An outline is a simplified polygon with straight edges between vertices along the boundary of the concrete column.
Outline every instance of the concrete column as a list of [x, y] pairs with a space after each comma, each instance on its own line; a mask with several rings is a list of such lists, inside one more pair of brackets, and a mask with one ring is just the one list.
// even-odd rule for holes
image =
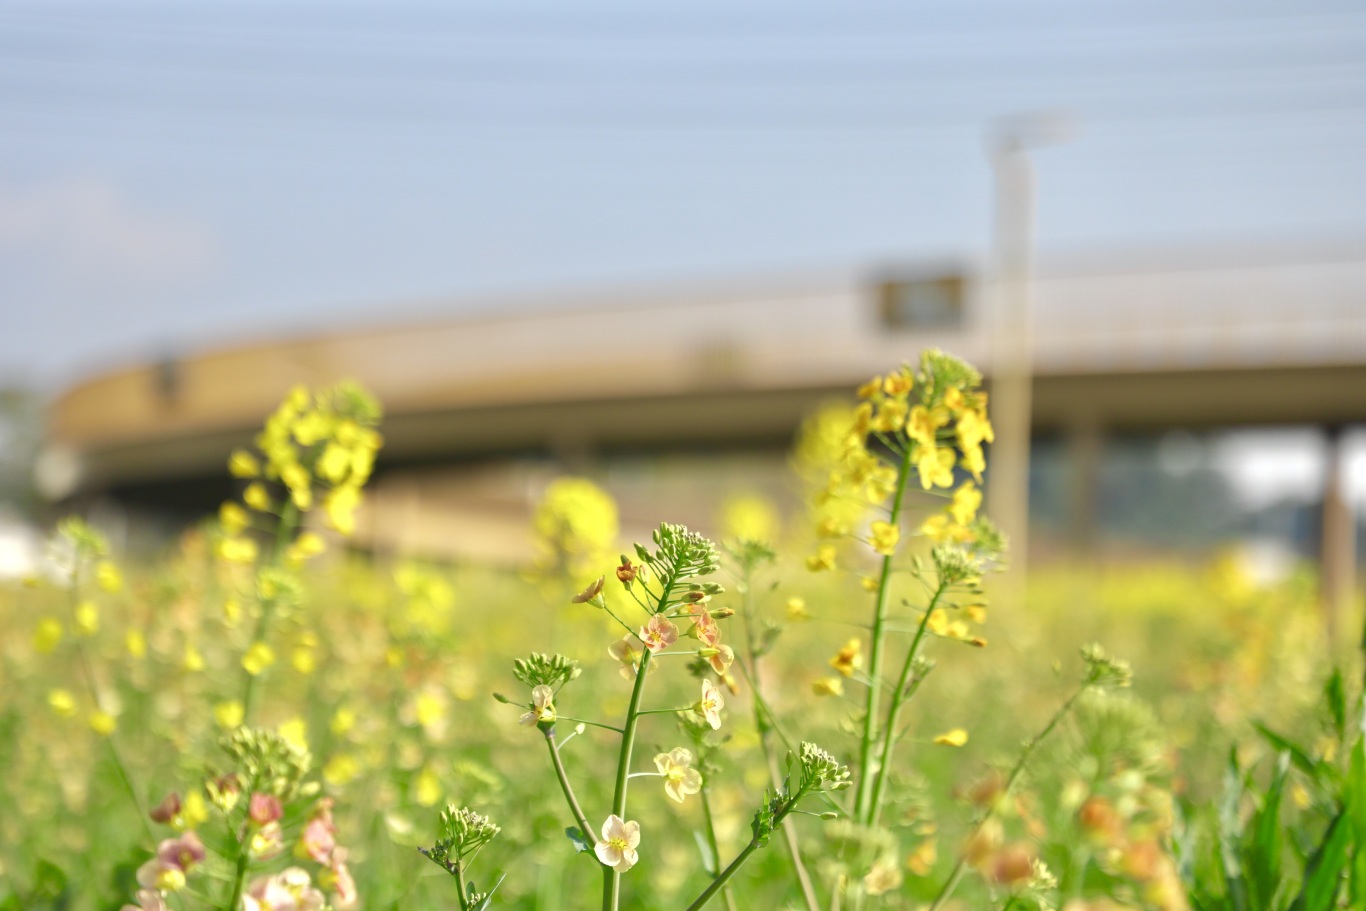
[[1068, 429], [1066, 437], [1066, 464], [1068, 479], [1068, 533], [1070, 549], [1076, 556], [1088, 556], [1094, 553], [1098, 526], [1100, 472], [1104, 454], [1104, 433], [1099, 423], [1093, 420], [1083, 420], [1074, 424]]
[[1356, 586], [1356, 549], [1355, 518], [1346, 493], [1346, 453], [1344, 428], [1340, 425], [1327, 427], [1326, 468], [1321, 518], [1320, 555], [1320, 595], [1327, 633], [1331, 643], [1338, 640], [1343, 617], [1349, 613]]

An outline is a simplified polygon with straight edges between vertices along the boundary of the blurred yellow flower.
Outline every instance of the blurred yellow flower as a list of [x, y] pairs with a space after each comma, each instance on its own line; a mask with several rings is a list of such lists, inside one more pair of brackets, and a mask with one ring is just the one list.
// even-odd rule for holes
[[327, 496], [325, 507], [328, 524], [339, 533], [349, 536], [355, 532], [355, 512], [360, 502], [360, 489], [353, 485], [345, 485], [335, 489]]
[[852, 638], [839, 650], [828, 664], [844, 677], [850, 677], [858, 669], [862, 667], [863, 659], [861, 653], [861, 641], [857, 638]]
[[870, 543], [874, 551], [885, 556], [891, 556], [894, 552], [899, 541], [900, 533], [899, 526], [880, 520], [871, 523], [870, 530]]
[[135, 629], [130, 629], [125, 636], [125, 646], [130, 656], [138, 659], [145, 657], [147, 650], [147, 644], [146, 639], [141, 630]]
[[794, 596], [788, 599], [786, 603], [786, 612], [789, 620], [804, 620], [810, 618], [810, 614], [803, 598]]
[[781, 521], [777, 510], [771, 501], [757, 493], [730, 496], [722, 505], [720, 526], [725, 540], [739, 540], [744, 539], [767, 542], [772, 542], [778, 535]]
[[103, 736], [108, 736], [112, 734], [117, 727], [117, 722], [114, 716], [101, 710], [96, 710], [89, 715], [88, 722], [91, 728], [97, 733]]
[[815, 680], [812, 685], [812, 691], [817, 696], [838, 696], [844, 693], [843, 681], [838, 677], [823, 677]]
[[356, 714], [354, 710], [346, 706], [339, 706], [334, 714], [330, 726], [332, 733], [338, 736], [344, 736], [352, 730], [356, 722]]
[[815, 555], [807, 556], [806, 561], [807, 569], [812, 572], [817, 572], [831, 570], [835, 568], [836, 551], [834, 547], [829, 545], [822, 545]]
[[968, 734], [965, 729], [959, 728], [955, 728], [934, 737], [933, 741], [935, 744], [944, 745], [955, 747], [962, 747], [968, 740]]
[[215, 721], [223, 728], [231, 730], [241, 725], [244, 718], [244, 709], [242, 703], [236, 700], [219, 702], [213, 709]]
[[417, 803], [422, 806], [427, 807], [435, 805], [443, 797], [443, 791], [438, 776], [429, 766], [423, 768], [417, 777], [414, 787], [414, 796]]
[[256, 676], [275, 663], [275, 654], [272, 648], [265, 642], [258, 641], [251, 644], [241, 659], [241, 665], [251, 676]]
[[179, 817], [182, 828], [192, 830], [197, 828], [207, 821], [209, 817], [207, 805], [202, 790], [195, 788], [188, 792], [184, 799]]
[[60, 643], [63, 636], [63, 627], [59, 621], [51, 617], [44, 617], [36, 626], [32, 642], [35, 650], [42, 654], [51, 654]]
[[109, 561], [101, 561], [96, 568], [96, 581], [99, 588], [107, 593], [117, 593], [122, 589], [123, 583], [122, 574], [116, 565]]
[[271, 501], [265, 485], [260, 482], [251, 482], [243, 492], [243, 501], [250, 507], [258, 511], [267, 512], [271, 509]]
[[954, 492], [949, 510], [957, 524], [961, 526], [966, 526], [972, 523], [982, 502], [982, 494], [972, 481], [967, 481]]
[[921, 447], [915, 455], [915, 461], [922, 487], [927, 490], [933, 487], [951, 487], [953, 482], [953, 467], [955, 463], [955, 455], [952, 448], [937, 449], [932, 447]]
[[185, 671], [192, 673], [202, 671], [206, 665], [203, 656], [193, 644], [186, 643], [184, 654], [182, 660], [182, 666]]
[[77, 709], [76, 701], [72, 693], [65, 689], [57, 688], [48, 692], [48, 706], [60, 717], [67, 718], [74, 717]]
[[257, 477], [260, 473], [260, 466], [258, 461], [251, 453], [244, 450], [238, 449], [231, 454], [228, 467], [231, 474], [235, 477], [244, 479]]
[[97, 606], [91, 601], [83, 601], [76, 608], [74, 614], [74, 625], [77, 632], [87, 637], [92, 636], [98, 631], [99, 623], [99, 614]]
[[302, 717], [295, 716], [280, 724], [277, 728], [277, 732], [281, 738], [292, 745], [304, 750], [308, 749], [307, 730], [307, 724]]
[[322, 770], [322, 776], [327, 783], [336, 786], [342, 786], [352, 781], [360, 775], [360, 766], [354, 757], [348, 754], [342, 753], [333, 756], [324, 766]]

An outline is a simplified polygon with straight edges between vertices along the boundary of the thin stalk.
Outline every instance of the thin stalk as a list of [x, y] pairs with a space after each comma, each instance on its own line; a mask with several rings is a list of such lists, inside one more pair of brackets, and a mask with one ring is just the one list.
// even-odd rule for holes
[[[773, 713], [759, 687], [758, 657], [751, 617], [753, 608], [751, 579], [748, 571], [745, 576], [742, 609], [742, 620], [745, 630], [746, 650], [749, 663], [748, 667], [743, 659], [737, 661], [750, 686], [751, 706], [760, 743], [773, 787], [777, 788], [780, 783], [779, 767], [772, 748], [771, 735], [776, 731], [790, 750], [791, 745], [778, 727]], [[821, 907], [810, 875], [801, 857], [800, 846], [794, 823], [784, 818], [782, 825], [784, 841], [808, 911], [821, 911]]]
[[583, 724], [608, 730], [621, 734], [623, 733], [623, 729], [608, 724], [581, 719], [557, 714], [557, 720]]
[[[720, 873], [719, 854], [719, 843], [716, 833], [713, 814], [708, 793], [709, 789], [704, 786], [701, 790], [700, 796], [705, 822], [705, 832], [712, 857], [711, 869], [706, 871], [714, 877]], [[731, 888], [727, 887], [723, 891], [723, 897], [729, 911], [738, 911]]]
[[[277, 566], [283, 556], [286, 543], [297, 526], [300, 513], [292, 498], [287, 498], [279, 518], [274, 541], [267, 566]], [[248, 724], [252, 714], [256, 692], [258, 675], [251, 674], [244, 669], [245, 677], [241, 702], [243, 707], [242, 724]], [[274, 606], [274, 599], [264, 599], [260, 606], [260, 611], [249, 648], [257, 642], [264, 642]]]
[[593, 833], [589, 823], [576, 797], [563, 765], [553, 727], [549, 727], [544, 733], [554, 768], [566, 800], [585, 840], [593, 837]]
[[[750, 856], [762, 846], [757, 836], [752, 839], [734, 860], [723, 870], [694, 902], [685, 911], [699, 911], [720, 891], [724, 889], [729, 881], [748, 860]], [[787, 818], [788, 814], [804, 795], [805, 790], [799, 790], [774, 819], [775, 826]]]
[[[969, 836], [969, 840], [975, 836], [989, 820], [995, 816], [997, 807], [1008, 797], [1032, 753], [1039, 744], [1049, 736], [1084, 691], [1089, 688], [1089, 683], [1083, 685], [1064, 702], [1037, 736], [1029, 741], [1025, 746], [1006, 780], [1001, 796], [982, 816], [974, 826]], [[966, 871], [966, 859], [960, 855], [948, 878], [937, 896], [927, 911], [938, 911], [951, 895]]]
[[[617, 765], [612, 814], [624, 820], [625, 815], [631, 758], [640, 714], [640, 707], [651, 654], [649, 648], [642, 651], [628, 708]], [[604, 911], [618, 911], [620, 896], [620, 873], [605, 867], [603, 906]], [[663, 609], [675, 580], [671, 577], [660, 581], [662, 586], [658, 607]]]
[[464, 911], [468, 911], [467, 887], [464, 872], [464, 867], [463, 862], [458, 862], [455, 866], [455, 875], [458, 887], [460, 908]]
[[891, 759], [895, 745], [900, 710], [912, 694], [906, 690], [930, 617], [947, 587], [940, 581], [925, 611], [906, 657], [889, 705], [870, 805], [868, 824], [875, 825], [879, 816], [889, 774]]
[[[869, 809], [872, 794], [871, 769], [873, 760], [874, 726], [878, 715], [880, 687], [870, 686], [867, 693], [864, 724], [859, 752], [859, 773], [854, 804], [856, 821], [865, 823], [872, 816]], [[868, 675], [875, 680], [880, 680], [881, 675], [885, 633], [884, 627], [889, 597], [893, 555], [884, 556], [880, 572], [872, 628]], [[897, 483], [888, 521], [894, 526], [898, 525], [911, 465], [909, 447], [900, 463]]]
[[239, 837], [238, 846], [238, 855], [236, 860], [232, 892], [228, 903], [225, 907], [225, 911], [235, 911], [239, 906], [243, 888], [249, 864], [249, 854], [243, 841], [246, 833], [242, 833]]

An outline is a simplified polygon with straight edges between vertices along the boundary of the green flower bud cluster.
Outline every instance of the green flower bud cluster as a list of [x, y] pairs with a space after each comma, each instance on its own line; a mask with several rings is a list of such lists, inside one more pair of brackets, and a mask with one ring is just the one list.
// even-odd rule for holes
[[831, 754], [810, 742], [802, 742], [800, 748], [800, 790], [831, 791], [839, 790], [849, 787], [851, 774], [848, 767], [838, 762]]
[[720, 559], [715, 544], [703, 536], [689, 531], [685, 526], [667, 523], [663, 523], [652, 535], [658, 550], [652, 553], [640, 544], [635, 545], [635, 550], [642, 561], [651, 567], [657, 577], [677, 581], [716, 573], [720, 566]]
[[500, 833], [501, 829], [486, 816], [481, 815], [467, 808], [450, 805], [440, 813], [441, 827], [441, 836], [431, 848], [418, 848], [421, 853], [454, 875], [463, 860], [471, 856]]
[[528, 687], [545, 686], [556, 688], [580, 675], [581, 669], [577, 662], [559, 654], [551, 655], [532, 653], [528, 659], [515, 659], [513, 672], [515, 677]]
[[291, 743], [275, 732], [243, 726], [236, 729], [224, 738], [222, 746], [232, 759], [238, 775], [249, 793], [267, 793], [288, 800], [316, 789], [316, 784], [308, 785], [303, 781], [312, 767], [312, 755], [307, 749]]
[[1098, 644], [1091, 644], [1080, 649], [1083, 659], [1087, 665], [1086, 685], [1100, 687], [1126, 688], [1132, 684], [1132, 671], [1128, 662], [1111, 656]]

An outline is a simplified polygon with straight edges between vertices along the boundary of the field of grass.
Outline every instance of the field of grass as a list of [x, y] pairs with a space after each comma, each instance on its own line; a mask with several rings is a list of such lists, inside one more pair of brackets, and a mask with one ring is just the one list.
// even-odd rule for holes
[[[182, 536], [161, 558], [125, 565], [80, 524], [54, 534], [54, 573], [0, 593], [0, 908], [115, 909], [132, 902], [156, 844], [193, 828], [208, 850], [183, 883], [160, 880], [168, 907], [308, 907], [306, 898], [243, 898], [239, 889], [293, 864], [307, 869], [336, 907], [463, 908], [454, 879], [417, 850], [438, 841], [442, 808], [465, 805], [502, 828], [465, 871], [480, 892], [500, 882], [489, 907], [555, 910], [597, 906], [605, 869], [564, 834], [577, 824], [555, 775], [543, 728], [517, 723], [534, 698], [512, 663], [533, 653], [563, 654], [581, 669], [553, 698], [564, 770], [590, 823], [590, 842], [611, 808], [621, 732], [577, 721], [622, 726], [635, 680], [608, 648], [647, 616], [612, 575], [619, 553], [636, 554], [604, 529], [570, 527], [543, 510], [539, 529], [551, 558], [526, 572], [385, 560], [346, 551], [342, 537], [301, 522], [240, 551], [251, 532], [231, 510]], [[973, 628], [929, 635], [907, 707], [882, 809], [868, 824], [852, 819], [852, 788], [810, 796], [790, 818], [817, 907], [925, 908], [961, 873], [947, 908], [1184, 908], [1201, 902], [1192, 890], [1239, 820], [1261, 813], [1280, 751], [1295, 759], [1279, 823], [1305, 834], [1278, 847], [1304, 866], [1337, 803], [1329, 766], [1344, 767], [1360, 722], [1361, 657], [1348, 646], [1329, 654], [1308, 572], [1259, 588], [1231, 558], [1195, 563], [1037, 567], [1022, 609], [966, 608]], [[724, 548], [709, 607], [740, 656], [723, 674], [663, 650], [647, 678], [631, 773], [655, 772], [654, 756], [687, 746], [705, 777], [704, 792], [670, 800], [660, 777], [632, 777], [630, 819], [640, 824], [639, 862], [621, 877], [623, 908], [687, 908], [726, 863], [752, 841], [751, 822], [772, 782], [761, 726], [776, 762], [807, 740], [856, 767], [866, 702], [868, 654], [877, 554], [841, 553], [842, 572], [810, 572], [814, 539], [789, 531], [775, 558], [750, 565]], [[282, 818], [248, 816], [248, 786], [235, 803], [222, 796], [226, 772], [248, 777], [223, 744], [246, 724], [310, 760], [299, 786], [280, 787]], [[712, 906], [807, 908], [784, 833], [776, 831]], [[889, 660], [899, 663], [924, 615], [924, 578], [908, 572], [910, 553], [887, 584]], [[321, 815], [319, 797], [327, 797], [358, 900], [295, 845]], [[1133, 668], [1132, 688], [1077, 687], [1090, 671], [1078, 652], [1094, 641]], [[698, 675], [717, 681], [725, 701], [720, 729], [697, 724]], [[1343, 667], [1347, 723], [1318, 710], [1335, 662]], [[608, 509], [586, 486], [566, 493], [569, 517]], [[1022, 749], [1078, 691], [1080, 695], [1012, 779]], [[605, 606], [570, 601], [596, 575], [608, 576]], [[1247, 774], [1247, 796], [1230, 798], [1230, 755]], [[148, 816], [172, 792], [181, 806], [166, 823]], [[326, 500], [334, 524], [345, 531], [345, 503]], [[1287, 861], [1284, 903], [1300, 888]], [[683, 636], [671, 649], [696, 652], [704, 643]], [[1355, 901], [1345, 878], [1329, 901]], [[253, 856], [243, 846], [254, 832], [266, 839]], [[1287, 738], [1279, 747], [1255, 723]]]

